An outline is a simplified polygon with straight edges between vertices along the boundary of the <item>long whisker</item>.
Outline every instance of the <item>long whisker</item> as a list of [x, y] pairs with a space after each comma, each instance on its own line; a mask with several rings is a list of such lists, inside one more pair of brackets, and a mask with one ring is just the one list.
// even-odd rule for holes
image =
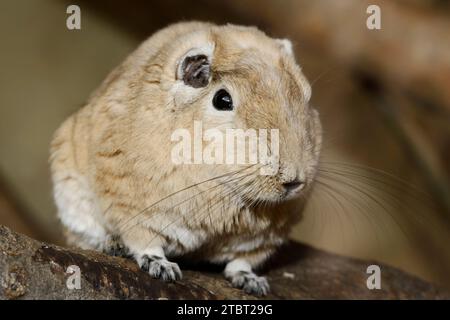
[[176, 191], [162, 198], [140, 211], [135, 214], [126, 220], [127, 221], [119, 222], [118, 228], [122, 228], [132, 221], [133, 220], [164, 201], [180, 193], [191, 189], [199, 186], [206, 183], [210, 182], [232, 175], [236, 174], [245, 170], [255, 165], [251, 165], [242, 169], [219, 175], [193, 184], [189, 186]]
[[410, 240], [409, 234], [404, 228], [397, 218], [383, 202], [370, 193], [362, 189], [357, 187], [353, 182], [353, 184], [338, 178], [340, 176], [334, 175], [329, 175], [324, 174], [327, 178], [345, 186], [354, 191], [373, 202], [376, 205], [381, 208], [384, 212], [388, 214], [392, 220], [398, 227], [406, 237]]
[[[224, 194], [220, 194], [216, 197], [220, 200], [215, 202], [213, 206], [214, 206], [223, 202], [229, 195], [233, 194], [234, 196], [240, 194], [235, 190], [243, 186], [237, 186], [228, 192]], [[185, 216], [187, 216], [185, 212], [182, 216], [178, 217], [174, 220], [165, 225], [160, 231], [159, 229], [159, 233], [163, 233], [165, 231], [171, 226], [176, 223]], [[247, 177], [253, 175], [258, 169], [253, 172], [242, 177], [241, 176], [239, 181], [241, 181]], [[200, 214], [201, 220], [202, 221], [206, 218], [206, 214]], [[155, 239], [157, 235], [155, 235], [150, 241], [150, 243]], [[204, 205], [209, 205], [211, 201], [209, 201]], [[198, 210], [198, 207], [193, 209]]]
[[[368, 204], [365, 209], [357, 197], [351, 194], [345, 192], [336, 188], [319, 178], [316, 181], [317, 184], [325, 189], [328, 189], [328, 193], [331, 194], [336, 193], [343, 198], [349, 197], [353, 201], [348, 201], [351, 205], [355, 207], [358, 211], [362, 213], [372, 227], [373, 233], [375, 237], [377, 244], [381, 243], [375, 228], [376, 226], [373, 221], [372, 217], [366, 213], [366, 209], [368, 209]], [[342, 209], [345, 211], [344, 206], [341, 204]], [[341, 202], [337, 198], [336, 201]], [[351, 221], [351, 216], [350, 219]]]
[[[350, 170], [351, 169], [357, 169], [363, 172], [369, 172], [374, 174], [374, 177], [369, 177], [382, 183], [388, 183], [393, 186], [398, 186], [407, 191], [412, 190], [423, 196], [425, 200], [425, 198], [429, 200], [430, 198], [428, 194], [423, 191], [423, 190], [403, 179], [390, 173], [380, 169], [364, 165], [350, 163], [338, 162], [327, 162], [321, 161], [322, 167], [325, 169], [337, 168], [342, 169], [342, 168]], [[389, 179], [384, 180], [380, 177], [386, 177]], [[347, 171], [349, 173], [355, 174], [355, 172]], [[364, 177], [369, 178], [368, 175]], [[413, 196], [417, 196], [416, 194]]]
[[[362, 179], [358, 181], [365, 184], [363, 185], [369, 186], [382, 193], [399, 206], [406, 208], [408, 213], [411, 209], [406, 207], [397, 198], [393, 196], [389, 193], [387, 188], [391, 188], [398, 192], [408, 196], [412, 199], [417, 203], [421, 205], [426, 205], [430, 203], [429, 199], [426, 194], [419, 190], [415, 193], [402, 183], [400, 184], [396, 184], [390, 179], [390, 175], [381, 177], [376, 176], [374, 177], [366, 175], [357, 171], [357, 172], [347, 170], [333, 169], [328, 169], [320, 169], [320, 172], [332, 174], [336, 176], [341, 176], [353, 181], [357, 178]], [[416, 214], [411, 217], [419, 223], [425, 223], [426, 221], [419, 211], [416, 210]], [[380, 179], [384, 177], [386, 179]]]
[[[128, 226], [124, 231], [121, 232], [126, 232], [132, 230], [133, 227], [138, 224], [147, 222], [152, 219], [156, 218], [158, 216], [165, 214], [169, 211], [173, 211], [176, 207], [185, 203], [191, 200], [195, 200], [198, 196], [204, 193], [209, 192], [221, 186], [224, 183], [220, 183], [215, 185], [197, 193], [177, 203], [167, 210], [162, 210], [154, 213], [150, 216], [145, 218], [144, 220], [138, 221], [132, 225]], [[240, 177], [236, 178], [230, 179], [226, 182], [229, 182], [240, 179]]]
[[[322, 188], [327, 196], [333, 200], [331, 201], [333, 201], [338, 204], [338, 210], [335, 212], [338, 212], [338, 216], [340, 211], [342, 211], [345, 215], [348, 220], [348, 214], [345, 209], [344, 206], [341, 201], [338, 197], [333, 191], [334, 191], [332, 187], [326, 183], [318, 179], [317, 181], [316, 179], [317, 184]], [[349, 219], [352, 223], [356, 234], [357, 230], [357, 229], [353, 219]], [[342, 224], [341, 220], [340, 223]], [[342, 226], [341, 229], [342, 231]]]
[[[246, 183], [242, 183], [244, 184], [239, 185], [239, 184], [230, 189], [229, 191], [223, 194], [219, 194], [210, 201], [207, 202], [209, 210], [206, 210], [206, 212], [210, 212], [213, 208], [215, 211], [217, 203], [218, 204], [228, 204], [232, 202], [234, 198], [229, 199], [226, 203], [225, 199], [231, 195], [232, 195], [232, 197], [240, 195], [241, 191], [245, 189], [246, 185]], [[238, 183], [242, 182], [245, 178], [253, 176], [254, 172], [242, 177], [243, 178], [238, 181]], [[203, 215], [201, 210], [199, 215], [198, 213], [197, 216], [199, 216], [201, 223], [204, 219], [204, 213]], [[247, 182], [247, 183], [251, 183], [252, 181]], [[197, 222], [199, 222], [197, 217]], [[211, 202], [213, 203], [211, 206]]]

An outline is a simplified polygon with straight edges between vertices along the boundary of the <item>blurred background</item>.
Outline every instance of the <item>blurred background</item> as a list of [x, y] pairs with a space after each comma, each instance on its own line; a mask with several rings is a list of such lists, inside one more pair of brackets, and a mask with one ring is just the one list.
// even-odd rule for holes
[[[384, 262], [450, 289], [450, 4], [442, 0], [392, 0], [380, 1], [342, 0], [279, 0], [122, 1], [5, 0], [0, 2], [0, 223], [40, 240], [63, 243], [52, 197], [48, 160], [49, 144], [52, 134], [63, 120], [82, 106], [90, 94], [113, 68], [118, 64], [142, 41], [158, 29], [172, 22], [195, 19], [220, 23], [255, 25], [273, 37], [292, 39], [297, 59], [313, 87], [312, 104], [320, 111], [325, 132], [320, 183], [314, 189], [303, 220], [293, 231], [292, 237], [320, 248], [345, 255]], [[66, 9], [72, 3], [81, 7], [81, 30], [68, 30]], [[372, 3], [381, 7], [381, 30], [367, 30], [367, 8]]]

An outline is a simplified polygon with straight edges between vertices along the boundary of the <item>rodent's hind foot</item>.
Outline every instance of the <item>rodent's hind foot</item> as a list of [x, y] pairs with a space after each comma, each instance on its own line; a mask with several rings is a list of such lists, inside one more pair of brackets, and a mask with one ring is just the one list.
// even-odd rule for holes
[[120, 237], [121, 236], [113, 235], [108, 237], [108, 239], [103, 250], [104, 253], [108, 255], [113, 256], [119, 257], [128, 258], [132, 256], [129, 250], [125, 245]]
[[266, 277], [261, 276], [257, 276], [255, 273], [246, 271], [239, 271], [234, 274], [229, 278], [233, 286], [237, 288], [241, 288], [245, 292], [249, 294], [260, 296], [264, 296], [268, 294], [270, 290], [270, 287]]
[[139, 260], [141, 260], [139, 264], [141, 269], [149, 273], [152, 277], [164, 280], [165, 281], [173, 281], [182, 279], [182, 274], [180, 269], [177, 263], [171, 262], [165, 258], [153, 255], [149, 256], [145, 255]]

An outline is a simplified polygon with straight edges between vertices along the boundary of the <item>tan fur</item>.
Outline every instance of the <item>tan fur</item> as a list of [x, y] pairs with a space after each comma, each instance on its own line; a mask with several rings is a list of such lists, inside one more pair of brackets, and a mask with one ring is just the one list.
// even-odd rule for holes
[[[176, 24], [162, 30], [148, 39], [118, 67], [111, 73], [82, 109], [65, 121], [56, 133], [51, 146], [51, 167], [60, 217], [64, 216], [65, 206], [71, 203], [66, 186], [72, 180], [74, 192], [82, 185], [87, 186], [82, 198], [89, 212], [108, 234], [118, 234], [135, 254], [154, 246], [161, 246], [168, 256], [187, 255], [205, 260], [219, 262], [244, 257], [255, 267], [266, 259], [286, 237], [291, 226], [299, 217], [309, 188], [303, 189], [301, 199], [283, 201], [281, 183], [290, 179], [293, 174], [303, 172], [309, 187], [314, 179], [321, 143], [321, 130], [317, 112], [308, 105], [310, 87], [285, 42], [274, 40], [255, 28], [228, 25], [222, 26], [193, 22]], [[278, 128], [280, 132], [280, 173], [274, 177], [259, 175], [254, 168], [226, 165], [175, 165], [170, 161], [171, 133], [178, 128], [192, 128], [194, 120], [202, 120], [207, 127], [260, 128]], [[184, 88], [176, 76], [179, 59], [190, 49], [208, 44], [213, 46], [212, 81], [206, 88]], [[236, 115], [233, 121], [224, 123], [205, 113], [204, 108], [210, 102], [215, 91], [223, 85], [230, 89], [236, 102]], [[244, 170], [234, 177], [254, 172], [243, 180], [252, 185], [241, 189], [237, 182], [220, 185], [216, 179], [167, 197], [176, 191], [234, 170]], [[73, 230], [73, 226], [66, 223], [72, 244], [101, 250], [104, 244], [86, 240], [87, 232]], [[232, 249], [241, 243], [249, 242], [258, 237], [263, 239], [257, 247], [246, 250]], [[181, 229], [191, 231], [200, 238], [192, 246], [184, 240]], [[228, 195], [233, 188], [238, 188], [237, 194]], [[257, 201], [265, 206], [252, 206]]]

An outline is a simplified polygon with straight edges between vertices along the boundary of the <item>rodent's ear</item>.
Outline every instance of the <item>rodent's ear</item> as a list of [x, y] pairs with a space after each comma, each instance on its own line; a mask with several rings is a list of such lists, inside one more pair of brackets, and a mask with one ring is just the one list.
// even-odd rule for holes
[[194, 88], [199, 88], [207, 86], [210, 80], [211, 76], [211, 60], [212, 50], [207, 50], [210, 48], [195, 48], [197, 49], [192, 49], [182, 57], [178, 66], [177, 75], [177, 79], [182, 79], [185, 84]]
[[287, 39], [276, 39], [277, 43], [280, 45], [281, 49], [281, 50], [290, 55], [294, 55], [293, 50], [293, 46], [291, 41]]

